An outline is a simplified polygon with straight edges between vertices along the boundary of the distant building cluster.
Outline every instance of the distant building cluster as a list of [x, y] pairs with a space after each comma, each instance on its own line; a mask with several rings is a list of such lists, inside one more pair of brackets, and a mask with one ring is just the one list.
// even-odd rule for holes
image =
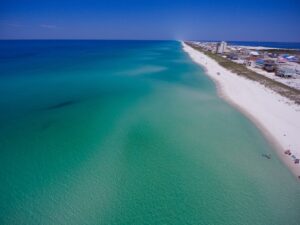
[[[286, 84], [295, 88], [300, 89], [300, 51], [295, 50], [283, 49], [278, 49], [259, 47], [240, 46], [230, 45], [224, 41], [220, 42], [194, 42], [205, 51], [209, 51], [213, 53], [221, 55], [223, 57], [235, 62], [239, 64], [243, 64], [252, 70], [260, 74]], [[288, 82], [286, 78], [290, 78]]]

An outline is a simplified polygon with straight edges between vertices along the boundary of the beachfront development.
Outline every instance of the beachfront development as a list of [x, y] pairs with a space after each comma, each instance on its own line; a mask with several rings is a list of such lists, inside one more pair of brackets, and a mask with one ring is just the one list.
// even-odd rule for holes
[[265, 135], [274, 145], [277, 150], [280, 157], [297, 177], [300, 179], [300, 143], [299, 139], [300, 121], [300, 98], [299, 83], [300, 79], [299, 68], [299, 52], [295, 50], [272, 49], [235, 46], [228, 46], [226, 42], [215, 43], [211, 42], [202, 43], [200, 42], [186, 42], [182, 44], [184, 49], [194, 61], [202, 66], [206, 69], [206, 73], [216, 82], [220, 95], [243, 112], [246, 115], [259, 127]]
[[233, 62], [246, 66], [248, 69], [253, 71], [260, 75], [264, 76], [276, 81], [284, 84], [293, 88], [300, 90], [300, 50], [294, 49], [285, 49], [275, 48], [248, 46], [231, 45], [223, 41], [221, 42], [192, 42], [196, 45], [200, 47], [207, 52], [216, 53], [221, 56]]

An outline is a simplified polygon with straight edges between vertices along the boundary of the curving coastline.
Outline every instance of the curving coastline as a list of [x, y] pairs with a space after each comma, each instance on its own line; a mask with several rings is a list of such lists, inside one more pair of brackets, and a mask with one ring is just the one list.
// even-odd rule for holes
[[300, 157], [300, 106], [290, 100], [267, 88], [259, 83], [237, 75], [221, 66], [214, 60], [201, 52], [182, 42], [183, 50], [190, 56], [190, 58], [195, 62], [205, 68], [206, 74], [214, 80], [217, 86], [218, 92], [219, 95], [231, 104], [237, 108], [255, 123], [258, 128], [263, 132], [266, 137], [275, 148], [279, 156], [282, 160], [296, 177], [300, 178], [300, 164], [295, 164], [292, 157], [284, 153], [288, 148], [298, 160]]

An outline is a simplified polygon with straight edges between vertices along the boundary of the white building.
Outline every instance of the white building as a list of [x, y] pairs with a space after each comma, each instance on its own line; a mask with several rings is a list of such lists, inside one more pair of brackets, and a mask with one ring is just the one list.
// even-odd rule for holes
[[226, 52], [227, 48], [227, 43], [223, 41], [217, 44], [217, 53], [222, 54], [225, 52]]
[[300, 68], [299, 64], [295, 63], [288, 62], [290, 63], [280, 64], [282, 65], [278, 64], [277, 65], [276, 75], [286, 77], [293, 77], [295, 78], [299, 76], [300, 74]]

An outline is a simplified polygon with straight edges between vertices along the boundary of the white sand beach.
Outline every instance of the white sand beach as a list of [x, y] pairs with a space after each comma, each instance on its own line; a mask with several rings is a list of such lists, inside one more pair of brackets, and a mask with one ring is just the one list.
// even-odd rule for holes
[[[287, 165], [294, 174], [298, 177], [300, 176], [300, 164], [294, 164], [294, 158], [300, 158], [300, 106], [292, 102], [288, 99], [278, 94], [262, 85], [257, 82], [249, 80], [243, 77], [237, 75], [219, 65], [217, 62], [204, 54], [194, 49], [182, 42], [183, 48], [194, 61], [204, 67], [208, 76], [210, 76], [216, 83], [218, 88], [219, 94], [231, 104], [235, 106], [253, 121], [263, 132], [275, 147], [279, 156]], [[292, 155], [283, 154], [288, 149], [291, 151]]]

